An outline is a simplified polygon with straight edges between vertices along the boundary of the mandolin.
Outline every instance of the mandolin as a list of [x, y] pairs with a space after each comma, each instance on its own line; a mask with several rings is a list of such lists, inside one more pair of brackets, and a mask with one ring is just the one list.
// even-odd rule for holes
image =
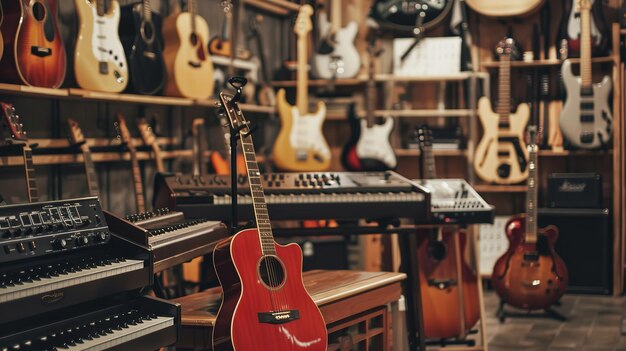
[[74, 0], [75, 6], [79, 21], [79, 28], [74, 55], [74, 68], [76, 81], [80, 87], [87, 90], [109, 92], [122, 92], [128, 84], [129, 72], [125, 52], [119, 37], [118, 30], [120, 19], [120, 7], [117, 0]]
[[326, 113], [326, 106], [321, 100], [317, 106], [317, 110], [314, 114], [309, 112], [308, 93], [308, 74], [307, 70], [308, 54], [308, 35], [312, 28], [311, 17], [313, 9], [309, 4], [300, 7], [294, 30], [297, 36], [297, 71], [296, 106], [290, 105], [286, 99], [286, 93], [284, 89], [279, 90], [277, 94], [277, 107], [281, 124], [281, 128], [273, 147], [274, 164], [281, 169], [291, 171], [321, 171], [326, 169], [330, 166], [331, 152], [322, 132], [322, 127]]
[[498, 96], [496, 111], [492, 110], [490, 98], [483, 96], [478, 102], [478, 112], [483, 131], [483, 135], [476, 148], [474, 160], [474, 169], [477, 175], [485, 181], [500, 184], [515, 184], [523, 181], [528, 177], [527, 156], [523, 135], [530, 115], [529, 104], [519, 104], [516, 112], [511, 114], [511, 82], [510, 78], [511, 66], [511, 60], [519, 55], [514, 38], [505, 38], [499, 42], [496, 51], [500, 58]]
[[122, 115], [118, 113], [115, 125], [118, 134], [117, 138], [121, 141], [122, 145], [127, 149], [130, 155], [132, 175], [134, 185], [135, 201], [136, 201], [137, 213], [141, 213], [146, 211], [142, 179], [137, 154], [132, 137], [127, 126], [125, 119]]
[[558, 236], [558, 230], [554, 225], [543, 228], [537, 228], [537, 206], [538, 192], [537, 163], [536, 126], [529, 126], [529, 173], [526, 206], [526, 214], [511, 218], [506, 225], [506, 235], [509, 242], [509, 248], [495, 263], [492, 275], [492, 283], [495, 290], [502, 300], [512, 306], [528, 310], [539, 309], [545, 309], [553, 305], [565, 292], [568, 282], [568, 272], [564, 262], [553, 249]]
[[2, 109], [2, 119], [5, 123], [0, 123], [4, 130], [4, 131], [8, 131], [9, 136], [5, 141], [9, 144], [21, 145], [24, 164], [24, 172], [26, 184], [26, 188], [29, 202], [35, 202], [39, 201], [39, 196], [37, 182], [35, 175], [35, 170], [33, 162], [32, 150], [28, 142], [27, 133], [24, 129], [20, 117], [16, 114], [15, 109], [11, 104], [0, 102], [0, 106]]
[[2, 6], [3, 15], [0, 29], [4, 38], [4, 45], [7, 49], [0, 61], [0, 71], [3, 81], [12, 83], [51, 88], [59, 88], [64, 80], [66, 72], [66, 54], [64, 44], [57, 23], [57, 0], [10, 0], [2, 0]]
[[157, 141], [157, 138], [153, 131], [152, 127], [145, 118], [137, 118], [137, 124], [140, 135], [144, 144], [152, 149], [154, 156], [156, 167], [157, 172], [165, 172], [165, 169], [163, 161], [162, 152], [160, 147]]
[[206, 45], [209, 39], [209, 28], [207, 22], [200, 16], [196, 14], [195, 0], [189, 0], [187, 12], [173, 13], [165, 19], [163, 26], [163, 35], [165, 42], [164, 56], [167, 74], [167, 81], [164, 91], [165, 95], [172, 96], [179, 96], [198, 99], [206, 99], [210, 97], [214, 90], [213, 64]]
[[[256, 223], [255, 228], [245, 229], [217, 244], [213, 254], [214, 265], [223, 291], [223, 299], [214, 324], [212, 337], [213, 351], [234, 350], [293, 350], [322, 351], [327, 349], [327, 332], [324, 320], [317, 306], [307, 292], [302, 282], [302, 252], [298, 244], [279, 245], [274, 240], [261, 178], [261, 174], [257, 163], [251, 133], [242, 111], [232, 96], [220, 92], [220, 100], [234, 129], [241, 131], [240, 140], [247, 167], [247, 171]], [[239, 86], [238, 95], [242, 92]]]
[[[479, 293], [476, 273], [463, 258], [467, 243], [468, 235], [464, 230], [460, 230], [456, 233], [449, 230], [439, 228], [429, 231], [428, 235], [419, 235], [417, 256], [420, 268], [419, 275], [424, 321], [424, 329], [425, 337], [431, 339], [445, 339], [465, 336], [467, 332], [475, 326], [480, 317]], [[428, 179], [437, 179], [435, 160], [432, 146], [432, 135], [429, 128], [421, 125], [418, 129], [418, 140], [421, 151], [423, 178]], [[437, 192], [454, 192], [450, 187], [446, 189], [437, 189]]]
[[82, 153], [86, 176], [90, 196], [99, 196], [99, 186], [90, 148], [79, 125], [75, 120], [69, 118], [67, 119], [70, 141], [72, 145], [79, 148]]
[[565, 60], [562, 65], [561, 71], [566, 92], [566, 97], [559, 121], [560, 128], [565, 139], [572, 145], [579, 148], [592, 149], [606, 146], [611, 138], [613, 126], [613, 118], [609, 104], [610, 94], [612, 87], [612, 81], [610, 77], [605, 75], [599, 83], [593, 83], [591, 55], [592, 47], [590, 0], [580, 0], [581, 34], [581, 50], [580, 77], [576, 77], [572, 72], [572, 64], [570, 60]]
[[142, 2], [122, 8], [120, 30], [120, 34], [130, 71], [130, 80], [128, 90], [142, 94], [151, 95], [156, 94], [164, 87], [166, 76], [163, 55], [163, 40], [161, 28], [162, 22], [160, 15], [152, 11], [151, 0], [143, 0]]

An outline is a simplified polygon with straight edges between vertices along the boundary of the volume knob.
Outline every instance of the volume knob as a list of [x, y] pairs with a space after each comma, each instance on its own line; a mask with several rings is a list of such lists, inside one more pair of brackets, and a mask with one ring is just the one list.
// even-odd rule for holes
[[63, 249], [67, 247], [67, 242], [66, 240], [62, 238], [57, 238], [59, 239], [54, 239], [51, 243], [52, 247], [57, 250], [59, 250]]

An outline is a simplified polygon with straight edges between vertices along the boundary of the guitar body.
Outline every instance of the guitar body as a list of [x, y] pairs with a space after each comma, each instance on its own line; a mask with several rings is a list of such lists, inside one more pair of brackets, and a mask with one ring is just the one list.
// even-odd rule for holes
[[[358, 24], [354, 20], [336, 32], [333, 38], [335, 43], [334, 50], [328, 54], [315, 54], [312, 61], [312, 72], [314, 76], [323, 79], [350, 78], [355, 77], [358, 73], [361, 67], [361, 58], [354, 44], [358, 30]], [[330, 23], [327, 19], [326, 14], [322, 12], [319, 19], [319, 37], [324, 38], [328, 36], [331, 28]]]
[[[442, 339], [462, 336], [477, 323], [480, 318], [480, 307], [478, 303], [478, 287], [476, 274], [463, 259], [461, 265], [463, 304], [459, 305], [459, 283], [450, 284], [451, 281], [457, 281], [457, 266], [455, 256], [455, 242], [454, 237], [455, 233], [444, 231], [441, 242], [425, 235], [418, 236], [418, 259], [420, 267], [419, 273], [424, 321], [424, 327], [425, 337], [431, 339]], [[465, 231], [459, 231], [459, 248], [461, 255], [465, 250], [467, 235]], [[462, 328], [459, 312], [462, 308], [464, 312], [464, 328]]]
[[143, 4], [139, 3], [131, 6], [127, 6], [122, 9], [120, 33], [124, 49], [127, 55], [127, 59], [130, 69], [130, 81], [127, 89], [141, 94], [152, 95], [158, 93], [164, 86], [166, 77], [165, 64], [163, 55], [162, 18], [156, 13], [152, 12], [150, 20], [144, 19], [143, 14]]
[[389, 140], [394, 127], [394, 120], [390, 117], [384, 117], [382, 124], [374, 124], [368, 128], [366, 119], [361, 119], [360, 124], [360, 135], [356, 147], [356, 153], [365, 171], [382, 171], [396, 168], [397, 162], [396, 156]]
[[[581, 92], [581, 81], [580, 77], [574, 76], [571, 70], [571, 61], [565, 60], [562, 65], [562, 73], [564, 85], [567, 93], [567, 97], [560, 116], [559, 124], [563, 135], [570, 144], [578, 148], [591, 149], [603, 146], [609, 142], [612, 134], [612, 121], [613, 119], [609, 104], [610, 93], [612, 88], [612, 83], [609, 76], [604, 76], [601, 82], [593, 84], [591, 91]], [[581, 110], [581, 104], [590, 104], [593, 109]], [[583, 121], [583, 116], [587, 116], [585, 121]]]
[[527, 243], [524, 238], [525, 232], [524, 215], [512, 218], [506, 225], [506, 234], [509, 241], [509, 249], [496, 261], [492, 275], [492, 283], [499, 296], [507, 303], [515, 307], [531, 310], [536, 309], [544, 309], [553, 305], [565, 292], [568, 282], [568, 273], [564, 262], [553, 249], [558, 236], [558, 230], [554, 225], [538, 230], [538, 238], [537, 243]]
[[74, 0], [75, 6], [79, 20], [79, 28], [75, 51], [74, 66], [76, 81], [81, 88], [94, 91], [113, 92], [121, 92], [127, 87], [129, 74], [125, 53], [119, 37], [118, 30], [120, 19], [120, 6], [116, 0], [111, 0], [108, 11], [104, 16], [98, 16], [96, 3], [88, 0]]
[[466, 4], [470, 6], [473, 10], [482, 15], [496, 17], [521, 16], [534, 13], [537, 10], [544, 4], [545, 0], [509, 0], [505, 1], [497, 0], [465, 0]]
[[326, 107], [323, 102], [319, 102], [315, 114], [300, 115], [299, 110], [287, 102], [285, 92], [282, 88], [277, 94], [277, 107], [281, 124], [281, 128], [273, 147], [274, 162], [278, 168], [285, 170], [308, 172], [325, 170], [330, 166], [331, 152], [322, 132], [322, 127], [326, 113]]
[[[576, 11], [577, 7], [577, 0], [565, 1], [564, 15], [558, 37], [557, 50], [563, 47], [567, 47], [567, 58], [580, 57], [581, 45], [580, 41], [581, 29], [580, 13]], [[610, 29], [605, 19], [602, 7], [602, 0], [592, 0], [591, 16], [590, 20], [591, 40], [592, 56], [602, 56], [608, 54], [610, 43]]]
[[[282, 275], [285, 279], [274, 284], [278, 288], [269, 288], [261, 272], [265, 266], [260, 244], [257, 228], [244, 230], [218, 244], [213, 254], [214, 264], [223, 292], [223, 300], [217, 315], [213, 331], [213, 351], [238, 350], [292, 350], [323, 351], [327, 349], [327, 335], [325, 322], [318, 308], [306, 291], [302, 279], [302, 253], [298, 245], [292, 244], [286, 246], [276, 245], [276, 257], [283, 265], [276, 265], [272, 276]], [[263, 323], [259, 322], [259, 313], [275, 312], [288, 311], [283, 316], [284, 320], [277, 324]], [[296, 310], [300, 319], [289, 320], [288, 316], [294, 317]], [[285, 273], [280, 274], [278, 269]]]
[[226, 57], [230, 57], [232, 48], [231, 42], [220, 37], [215, 37], [210, 40], [208, 45], [208, 49], [211, 54]]
[[49, 0], [27, 1], [25, 0], [13, 1], [2, 0], [3, 17], [0, 29], [5, 40], [4, 45], [5, 52], [0, 63], [0, 74], [6, 82], [52, 88], [59, 88], [64, 80], [66, 72], [66, 55], [63, 41], [56, 22], [57, 14], [57, 0]]
[[524, 181], [528, 176], [528, 170], [526, 166], [528, 155], [523, 136], [530, 114], [528, 104], [519, 104], [516, 112], [509, 115], [510, 128], [504, 129], [499, 127], [500, 116], [492, 110], [491, 103], [488, 97], [482, 97], [478, 103], [478, 112], [483, 130], [483, 136], [476, 148], [474, 160], [474, 168], [478, 176], [485, 181], [500, 184], [514, 184]]
[[167, 96], [180, 96], [189, 98], [206, 99], [212, 95], [214, 90], [213, 73], [213, 65], [206, 46], [209, 35], [209, 28], [207, 23], [201, 16], [195, 15], [196, 27], [196, 34], [192, 33], [191, 28], [192, 15], [188, 12], [183, 12], [166, 17], [163, 27], [163, 35], [165, 43], [164, 55], [168, 77], [164, 92]]

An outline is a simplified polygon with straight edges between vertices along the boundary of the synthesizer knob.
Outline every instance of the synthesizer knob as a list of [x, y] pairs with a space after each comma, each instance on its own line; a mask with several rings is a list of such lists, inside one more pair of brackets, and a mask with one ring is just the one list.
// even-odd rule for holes
[[89, 244], [89, 238], [86, 236], [81, 236], [76, 239], [76, 246], [84, 246]]
[[108, 234], [105, 232], [98, 232], [94, 238], [95, 241], [99, 243], [105, 242], [108, 238]]
[[59, 250], [63, 249], [67, 247], [67, 242], [66, 240], [62, 238], [57, 238], [59, 239], [54, 239], [51, 243], [53, 249]]
[[23, 242], [22, 244], [21, 242], [17, 244], [16, 243], [16, 248], [19, 253], [22, 253], [26, 251], [26, 247]]

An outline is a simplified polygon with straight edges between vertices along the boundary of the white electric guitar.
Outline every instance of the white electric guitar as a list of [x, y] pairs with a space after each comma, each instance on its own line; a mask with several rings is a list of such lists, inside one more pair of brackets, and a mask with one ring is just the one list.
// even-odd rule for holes
[[312, 28], [311, 17], [313, 10], [309, 4], [300, 7], [294, 30], [298, 38], [297, 45], [297, 79], [296, 106], [290, 105], [286, 99], [286, 93], [284, 89], [279, 90], [277, 94], [277, 107], [281, 125], [281, 129], [274, 144], [273, 151], [274, 163], [280, 169], [290, 171], [321, 171], [326, 169], [330, 166], [331, 152], [322, 132], [322, 128], [326, 113], [326, 106], [322, 101], [318, 102], [316, 113], [309, 113], [308, 98], [307, 53], [308, 35]]
[[579, 148], [592, 149], [606, 145], [610, 140], [612, 132], [612, 115], [608, 104], [612, 83], [609, 76], [604, 76], [600, 83], [593, 83], [592, 81], [590, 12], [591, 6], [590, 0], [579, 0], [581, 27], [581, 60], [580, 77], [573, 76], [570, 60], [565, 60], [562, 65], [562, 74], [567, 96], [564, 106], [561, 112], [559, 124], [563, 135], [570, 144]]
[[353, 21], [349, 22], [345, 27], [341, 28], [341, 0], [330, 0], [331, 8], [330, 14], [331, 20], [328, 21], [326, 12], [320, 12], [318, 24], [320, 41], [317, 51], [312, 60], [312, 69], [315, 77], [323, 79], [352, 78], [357, 75], [361, 67], [361, 58], [354, 44], [358, 29], [358, 24]]
[[94, 91], [115, 92], [120, 92], [124, 90], [128, 82], [128, 70], [126, 56], [118, 34], [118, 29], [120, 18], [120, 7], [117, 0], [74, 0], [75, 5], [79, 20], [79, 31], [76, 44], [74, 62], [76, 81], [81, 88]]

